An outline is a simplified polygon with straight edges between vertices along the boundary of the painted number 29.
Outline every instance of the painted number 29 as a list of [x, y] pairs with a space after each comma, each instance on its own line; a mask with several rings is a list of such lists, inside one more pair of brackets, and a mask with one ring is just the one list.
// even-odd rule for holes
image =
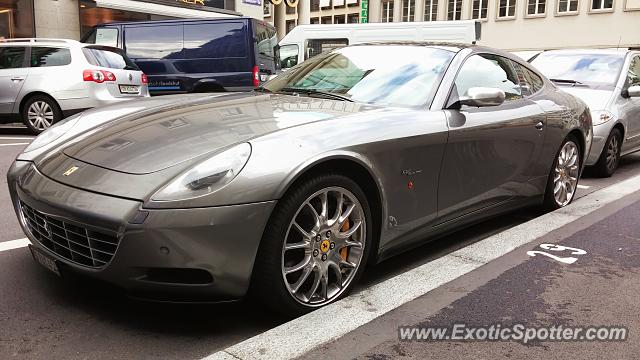
[[[539, 246], [543, 249], [551, 251], [570, 251], [570, 255], [583, 255], [587, 253], [587, 252], [581, 249], [552, 244], [542, 244]], [[528, 251], [526, 254], [533, 257], [537, 255], [542, 255], [548, 257], [565, 264], [572, 264], [578, 260], [576, 257], [560, 257], [546, 252], [540, 251]]]

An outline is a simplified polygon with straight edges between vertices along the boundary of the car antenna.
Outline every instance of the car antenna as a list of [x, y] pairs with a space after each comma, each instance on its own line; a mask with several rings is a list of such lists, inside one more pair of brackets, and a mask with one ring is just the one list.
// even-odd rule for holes
[[619, 41], [617, 46], [617, 50], [619, 50], [621, 41], [621, 34], [619, 37]]

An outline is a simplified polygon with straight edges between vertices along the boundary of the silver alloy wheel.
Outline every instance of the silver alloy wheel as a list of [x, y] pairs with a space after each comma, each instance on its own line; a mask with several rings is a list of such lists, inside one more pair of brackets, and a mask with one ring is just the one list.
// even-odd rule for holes
[[607, 152], [606, 159], [607, 168], [611, 173], [617, 167], [619, 148], [618, 139], [616, 136], [612, 136], [610, 140], [607, 148]]
[[561, 207], [565, 206], [570, 203], [573, 198], [577, 187], [579, 171], [579, 153], [577, 145], [572, 141], [568, 141], [562, 148], [558, 156], [557, 164], [554, 170], [554, 197], [557, 204]]
[[289, 292], [296, 301], [307, 306], [318, 307], [328, 303], [340, 295], [348, 286], [356, 275], [363, 257], [366, 237], [366, 219], [362, 206], [356, 197], [348, 190], [340, 187], [329, 187], [316, 192], [312, 195], [299, 207], [289, 225], [283, 244], [281, 265], [282, 275]]
[[54, 114], [53, 110], [49, 104], [44, 101], [39, 100], [32, 103], [29, 107], [27, 111], [27, 117], [30, 124], [33, 128], [42, 131], [46, 129], [52, 125], [54, 120]]

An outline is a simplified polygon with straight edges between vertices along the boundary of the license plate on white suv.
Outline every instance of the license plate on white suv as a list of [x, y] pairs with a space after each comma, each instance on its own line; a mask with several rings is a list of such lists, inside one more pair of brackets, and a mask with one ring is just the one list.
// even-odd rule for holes
[[139, 94], [140, 92], [140, 86], [134, 85], [119, 85], [120, 92], [123, 94]]

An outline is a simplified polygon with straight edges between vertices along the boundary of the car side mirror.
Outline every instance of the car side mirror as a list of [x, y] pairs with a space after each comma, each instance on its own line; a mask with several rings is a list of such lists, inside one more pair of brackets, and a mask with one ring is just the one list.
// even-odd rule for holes
[[622, 91], [622, 96], [626, 98], [636, 97], [640, 97], [640, 85], [635, 85], [637, 86], [632, 86]]
[[477, 87], [473, 87], [468, 89], [465, 95], [461, 96], [459, 100], [459, 104], [474, 107], [483, 107], [496, 106], [500, 105], [504, 102], [506, 97], [505, 92], [500, 89], [496, 88]]

